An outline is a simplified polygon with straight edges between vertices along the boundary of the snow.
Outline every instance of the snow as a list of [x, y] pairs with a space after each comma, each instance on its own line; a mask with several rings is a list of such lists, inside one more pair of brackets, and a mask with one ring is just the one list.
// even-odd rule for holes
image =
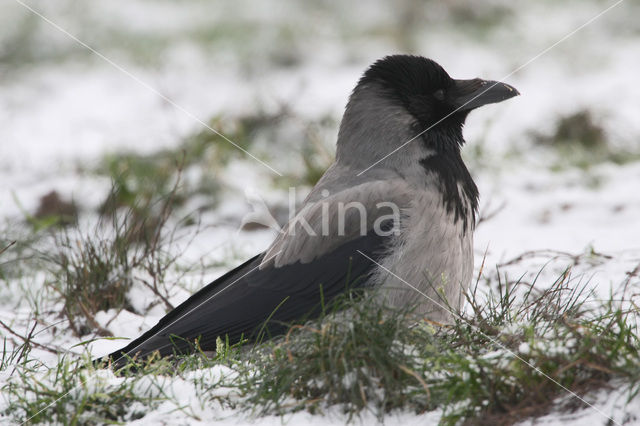
[[[0, 219], [9, 223], [35, 211], [40, 197], [53, 189], [77, 202], [84, 213], [95, 210], [108, 190], [110, 181], [90, 172], [107, 153], [129, 151], [148, 153], [178, 145], [183, 137], [202, 128], [190, 114], [206, 122], [210, 117], [229, 118], [259, 109], [274, 110], [284, 102], [300, 117], [313, 121], [327, 115], [339, 119], [349, 93], [365, 67], [380, 56], [406, 49], [391, 5], [378, 1], [375, 8], [359, 5], [303, 6], [290, 0], [285, 7], [274, 2], [246, 3], [214, 8], [202, 1], [180, 2], [131, 0], [90, 4], [74, 10], [77, 2], [63, 1], [61, 8], [34, 1], [34, 6], [190, 113], [185, 114], [139, 82], [87, 51], [50, 26], [36, 19], [32, 44], [26, 47], [37, 59], [3, 63], [0, 81]], [[475, 234], [476, 270], [484, 263], [489, 274], [498, 266], [511, 276], [535, 276], [544, 265], [543, 278], [556, 277], [579, 254], [595, 252], [590, 261], [573, 265], [574, 282], [588, 282], [602, 298], [618, 287], [640, 262], [640, 161], [621, 165], [602, 163], [584, 171], [573, 167], [556, 172], [545, 166], [553, 154], [531, 143], [530, 132], [550, 133], [558, 116], [585, 109], [592, 112], [614, 146], [637, 149], [640, 135], [640, 85], [636, 84], [640, 55], [637, 6], [626, 1], [516, 73], [511, 72], [607, 7], [599, 1], [572, 1], [555, 4], [539, 2], [513, 7], [507, 2], [491, 2], [508, 8], [511, 17], [483, 36], [447, 25], [445, 12], [436, 9], [433, 17], [417, 6], [406, 9], [429, 17], [415, 32], [412, 51], [434, 58], [456, 78], [505, 78], [523, 94], [519, 98], [472, 113], [465, 130], [469, 151], [481, 145], [485, 157], [472, 171], [481, 192], [481, 213], [499, 208], [496, 215], [479, 226]], [[288, 190], [273, 188], [265, 177], [270, 171], [246, 156], [231, 162], [220, 177], [225, 186], [224, 201], [216, 211], [202, 214], [203, 229], [188, 247], [176, 246], [186, 264], [203, 259], [236, 263], [264, 249], [276, 234], [271, 230], [239, 231], [240, 218], [252, 210], [247, 199], [260, 195], [267, 205], [288, 206]], [[167, 388], [202, 421], [190, 420], [191, 424], [203, 423], [275, 425], [285, 423], [319, 425], [344, 424], [344, 416], [330, 410], [323, 417], [302, 412], [283, 417], [268, 416], [252, 420], [230, 408], [200, 407], [192, 386], [174, 380]], [[17, 331], [28, 330], [31, 308], [25, 287], [37, 294], [45, 278], [40, 272], [0, 290], [0, 319], [12, 323]], [[154, 324], [165, 313], [159, 305], [143, 316], [125, 311], [99, 312], [95, 319], [116, 335], [131, 339]], [[640, 416], [638, 397], [625, 407], [623, 392], [600, 392], [592, 396], [594, 405], [620, 422], [626, 414]], [[18, 27], [11, 23], [29, 19], [29, 11], [7, 1], [0, 16], [0, 56], [13, 42]], [[572, 413], [554, 412], [527, 424], [606, 424], [601, 414], [588, 409]], [[179, 303], [201, 285], [224, 273], [227, 266], [188, 276], [172, 294], [172, 302]], [[168, 401], [134, 424], [184, 424], [184, 414]], [[297, 157], [287, 155], [295, 141], [274, 141], [274, 166], [298, 171]], [[384, 423], [409, 425], [437, 422], [441, 413], [433, 412], [420, 416], [410, 413], [391, 413]], [[37, 338], [64, 348], [78, 343], [64, 326], [41, 333]], [[107, 353], [123, 345], [121, 340], [99, 340], [89, 345], [94, 354]], [[210, 35], [211, 41], [198, 39], [196, 33], [237, 27], [241, 42], [233, 43], [233, 35]], [[277, 64], [278, 42], [294, 57], [293, 65]], [[144, 312], [145, 289], [135, 286], [134, 308]], [[57, 360], [51, 353], [35, 349], [34, 353], [50, 366]], [[503, 265], [524, 252], [536, 252], [518, 265]], [[377, 419], [365, 413], [361, 424], [374, 424]], [[53, 314], [60, 306], [49, 306], [51, 323], [60, 319]], [[514, 160], [510, 154], [514, 149], [525, 153]], [[283, 26], [294, 34], [287, 38]]]
[[[614, 384], [611, 389], [607, 389], [599, 391], [594, 395], [587, 397], [587, 402], [596, 408], [585, 409], [572, 412], [561, 412], [555, 411], [534, 420], [529, 420], [518, 423], [518, 426], [568, 426], [595, 425], [626, 424], [634, 424], [638, 422], [639, 418], [638, 413], [640, 409], [640, 403], [637, 398], [629, 402], [627, 400], [628, 394], [624, 388], [617, 390]], [[614, 423], [608, 419], [613, 419]]]

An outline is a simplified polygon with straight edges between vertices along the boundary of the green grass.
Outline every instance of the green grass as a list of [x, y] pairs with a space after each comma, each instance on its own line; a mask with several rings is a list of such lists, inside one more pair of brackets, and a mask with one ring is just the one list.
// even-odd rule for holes
[[[25, 212], [25, 222], [7, 223], [0, 242], [0, 284], [3, 290], [0, 297], [8, 305], [18, 306], [28, 303], [31, 316], [46, 324], [52, 312], [67, 320], [63, 328], [70, 330], [76, 338], [94, 333], [107, 337], [111, 334], [94, 319], [97, 312], [124, 309], [142, 314], [157, 304], [163, 304], [167, 310], [173, 307], [169, 301], [170, 290], [179, 285], [184, 275], [191, 272], [194, 265], [183, 265], [178, 256], [172, 249], [175, 243], [193, 238], [200, 228], [190, 215], [182, 216], [175, 210], [178, 204], [180, 188], [180, 175], [178, 170], [166, 192], [133, 200], [131, 205], [116, 206], [99, 216], [85, 216], [82, 221], [60, 227], [58, 221], [38, 221], [36, 227], [32, 216]], [[147, 306], [134, 309], [128, 294], [135, 285], [154, 295], [154, 300]], [[116, 199], [121, 188], [115, 183], [106, 199]]]
[[[73, 424], [124, 423], [144, 416], [164, 402], [170, 402], [188, 418], [199, 419], [169, 387], [174, 381], [194, 390], [200, 404], [241, 408], [251, 416], [306, 410], [320, 414], [338, 406], [351, 420], [369, 411], [382, 418], [392, 410], [442, 411], [442, 424], [505, 424], [547, 412], [565, 392], [547, 377], [582, 395], [613, 383], [629, 387], [629, 397], [637, 396], [640, 373], [635, 305], [626, 298], [589, 303], [589, 294], [576, 289], [566, 273], [553, 283], [537, 283], [550, 289], [540, 292], [521, 282], [506, 283], [497, 278], [478, 284], [469, 297], [470, 313], [444, 328], [415, 317], [410, 307], [400, 312], [348, 299], [339, 302], [349, 315], [333, 315], [332, 309], [321, 319], [292, 329], [286, 337], [254, 347], [230, 347], [220, 339], [218, 355], [211, 360], [200, 354], [175, 360], [155, 360], [119, 377], [93, 368], [89, 358], [60, 353], [58, 361], [48, 366], [39, 361], [31, 327], [22, 341], [3, 327], [0, 372], [3, 378], [0, 421]], [[126, 297], [133, 285], [142, 283], [155, 294], [153, 303], [169, 307], [166, 289], [175, 283], [166, 271], [178, 268], [177, 259], [165, 246], [175, 227], [186, 224], [166, 207], [181, 209], [198, 196], [201, 210], [214, 208], [221, 195], [220, 177], [227, 165], [244, 154], [206, 129], [188, 136], [180, 146], [150, 155], [119, 153], [107, 156], [97, 173], [114, 181], [114, 188], [102, 202], [100, 224], [87, 229], [79, 226], [69, 200], [60, 199], [59, 208], [26, 216], [32, 235], [0, 232], [0, 282], [5, 306], [20, 306], [28, 298], [37, 325], [48, 325], [59, 307], [73, 335], [104, 334], [93, 315], [107, 309], [133, 309]], [[160, 33], [116, 29], [73, 2], [66, 14], [78, 36], [111, 57], [150, 67], [163, 64], [162, 54], [186, 39], [215, 54], [230, 49], [240, 55], [241, 70], [249, 76], [262, 73], [266, 66], [287, 67], [304, 60], [304, 39], [295, 39], [300, 28], [314, 35], [336, 19], [333, 9], [315, 9], [308, 15], [317, 25], [291, 25], [290, 21], [264, 23], [249, 19], [202, 24], [184, 30], [174, 38]], [[332, 134], [320, 136], [308, 123], [284, 110], [232, 118], [211, 117], [209, 124], [268, 162], [272, 146], [276, 142], [291, 164], [305, 164], [273, 182], [281, 186], [315, 184], [332, 159], [319, 140], [335, 140], [336, 121], [322, 120], [318, 130]], [[479, 41], [488, 40], [496, 28], [515, 17], [513, 9], [499, 5], [477, 8], [454, 2], [432, 16], [424, 16], [432, 5], [418, 2], [393, 9], [398, 13], [379, 23], [354, 25], [343, 16], [340, 28], [350, 60], [358, 60], [360, 41], [380, 41], [411, 50], [425, 23], [454, 22]], [[640, 153], [615, 147], [601, 125], [586, 111], [559, 118], [551, 134], [535, 140], [553, 153], [552, 169], [580, 168], [586, 171], [601, 163], [623, 164], [640, 159]], [[8, 64], [6, 76], [16, 78], [24, 69], [61, 62], [85, 61], [88, 53], [72, 43], [45, 43], [49, 28], [28, 12], [9, 31], [0, 50], [0, 62]], [[469, 155], [481, 167], [505, 167], [479, 143]], [[206, 374], [222, 366], [235, 373], [223, 380]], [[34, 276], [44, 270], [47, 274], [44, 290], [33, 285]], [[177, 177], [188, 170], [197, 176], [176, 186]], [[258, 35], [263, 44], [249, 44]], [[518, 161], [528, 154], [518, 151]]]
[[[272, 414], [279, 415], [304, 410], [320, 415], [336, 408], [352, 421], [369, 412], [381, 420], [389, 413], [400, 409], [420, 413], [436, 410], [441, 414], [440, 424], [507, 424], [548, 413], [551, 409], [572, 410], [586, 406], [576, 398], [568, 398], [563, 387], [583, 396], [614, 383], [620, 389], [628, 388], [629, 399], [636, 396], [640, 387], [640, 337], [637, 327], [637, 308], [627, 296], [628, 283], [622, 286], [624, 294], [612, 294], [610, 300], [596, 301], [584, 286], [576, 286], [568, 270], [551, 283], [509, 282], [497, 276], [477, 283], [468, 294], [468, 310], [451, 325], [439, 325], [416, 316], [410, 306], [400, 312], [378, 304], [369, 295], [345, 297], [327, 308], [320, 319], [292, 327], [286, 336], [257, 345], [231, 346], [219, 339], [217, 356], [208, 359], [203, 353], [172, 359], [153, 359], [117, 373], [96, 369], [86, 358], [63, 356], [51, 367], [43, 366], [31, 353], [30, 337], [22, 346], [6, 351], [0, 364], [0, 371], [12, 371], [1, 392], [5, 395], [4, 415], [20, 422], [35, 415], [30, 423], [92, 424], [98, 422], [127, 422], [145, 415], [166, 402], [193, 419], [200, 419], [198, 411], [208, 406], [241, 409], [249, 418]], [[174, 384], [193, 393], [188, 403], [172, 390]], [[216, 375], [221, 367], [229, 374]]]
[[[168, 309], [172, 306], [167, 299], [167, 273], [177, 263], [177, 256], [169, 252], [168, 247], [172, 241], [175, 227], [181, 225], [173, 222], [172, 214], [179, 185], [177, 180], [168, 194], [112, 211], [109, 216], [105, 216], [87, 232], [77, 228], [52, 231], [53, 250], [42, 254], [53, 278], [46, 281], [47, 289], [54, 293], [54, 299], [63, 304], [62, 314], [68, 319], [68, 325], [78, 338], [96, 331], [105, 336], [111, 334], [98, 324], [94, 317], [97, 312], [112, 309], [125, 309], [134, 311], [127, 297], [135, 282], [144, 283]], [[118, 191], [117, 187], [110, 192]]]
[[[84, 358], [58, 351], [59, 361], [45, 367], [32, 352], [39, 347], [28, 333], [23, 340], [7, 333], [0, 368], [7, 379], [1, 390], [3, 402], [1, 413], [16, 422], [45, 423], [53, 421], [64, 424], [124, 423], [143, 417], [166, 402], [192, 419], [199, 419], [198, 410], [210, 406], [241, 409], [248, 416], [281, 415], [302, 410], [320, 414], [337, 409], [351, 421], [369, 412], [382, 420], [390, 411], [440, 412], [442, 424], [506, 424], [547, 413], [553, 408], [574, 409], [585, 405], [574, 397], [558, 402], [566, 393], [562, 386], [581, 395], [615, 384], [629, 389], [629, 398], [636, 396], [640, 387], [640, 339], [637, 328], [637, 307], [627, 298], [632, 289], [622, 286], [625, 293], [596, 303], [582, 287], [576, 287], [567, 271], [552, 283], [507, 282], [498, 275], [477, 283], [468, 296], [468, 312], [451, 325], [440, 326], [415, 316], [411, 307], [397, 312], [362, 298], [347, 298], [328, 308], [323, 318], [292, 328], [285, 337], [255, 346], [229, 346], [221, 340], [216, 358], [210, 359], [202, 354], [174, 359], [156, 359], [116, 375], [96, 368]], [[169, 310], [168, 288], [177, 282], [167, 274], [176, 270], [178, 257], [167, 248], [176, 229], [185, 225], [176, 212], [199, 190], [180, 183], [180, 175], [191, 167], [202, 168], [211, 162], [212, 179], [237, 153], [234, 148], [222, 148], [212, 135], [202, 131], [187, 138], [181, 149], [163, 151], [149, 158], [128, 154], [108, 157], [101, 172], [113, 178], [114, 186], [106, 199], [114, 202], [108, 209], [103, 205], [101, 221], [87, 232], [82, 224], [30, 226], [32, 237], [25, 239], [4, 235], [0, 241], [0, 283], [14, 283], [31, 268], [44, 268], [48, 273], [44, 290], [34, 297], [34, 316], [41, 324], [51, 320], [51, 303], [60, 310], [74, 336], [109, 335], [95, 319], [96, 313], [111, 309], [134, 310], [127, 298], [133, 285], [142, 284], [154, 294], [152, 304], [163, 304]], [[281, 131], [277, 116], [247, 119], [235, 135], [242, 141]], [[317, 180], [326, 154], [309, 132], [306, 175], [294, 177], [311, 185]], [[192, 392], [195, 402], [185, 403], [180, 394], [170, 392], [174, 383]], [[31, 248], [42, 244], [48, 238], [46, 257]], [[230, 373], [223, 378], [212, 373], [221, 368]], [[53, 294], [53, 300], [43, 300], [43, 293]]]
[[364, 302], [348, 299], [340, 302], [340, 308], [349, 309], [344, 313], [331, 313], [318, 322], [292, 328], [286, 338], [275, 344], [268, 344], [252, 355], [239, 382], [239, 387], [247, 396], [245, 404], [258, 414], [279, 413], [306, 408], [314, 412], [321, 411], [323, 406], [338, 404], [351, 414], [373, 407], [383, 413], [386, 409], [408, 405], [414, 405], [422, 411], [428, 408], [428, 401], [418, 373], [414, 371], [414, 344], [410, 341], [418, 332], [407, 327], [405, 316], [389, 310], [368, 299]]
[[[369, 412], [382, 421], [390, 411], [440, 412], [442, 424], [506, 424], [547, 413], [553, 408], [574, 409], [585, 405], [574, 397], [559, 402], [566, 388], [582, 396], [613, 384], [628, 387], [630, 399], [640, 390], [640, 346], [635, 307], [626, 294], [611, 296], [611, 300], [594, 302], [583, 287], [575, 287], [568, 271], [552, 283], [506, 282], [498, 274], [476, 285], [468, 295], [468, 311], [453, 324], [441, 326], [415, 316], [410, 306], [396, 312], [367, 299], [347, 297], [328, 308], [323, 318], [293, 327], [285, 337], [253, 346], [230, 346], [220, 339], [216, 356], [210, 359], [201, 353], [176, 359], [155, 359], [117, 374], [95, 368], [86, 357], [73, 356], [53, 347], [60, 360], [45, 367], [34, 354], [33, 330], [22, 339], [15, 334], [6, 334], [0, 368], [7, 378], [2, 388], [2, 414], [17, 422], [74, 424], [122, 423], [143, 417], [166, 402], [192, 419], [199, 419], [198, 410], [210, 406], [241, 409], [248, 416], [281, 415], [302, 410], [320, 414], [337, 409], [351, 421]], [[186, 138], [178, 148], [144, 156], [128, 153], [108, 156], [97, 172], [113, 179], [113, 187], [100, 208], [100, 221], [89, 229], [75, 219], [60, 227], [59, 215], [25, 215], [31, 234], [27, 239], [6, 234], [0, 240], [0, 282], [7, 285], [30, 275], [29, 268], [46, 269], [45, 291], [31, 296], [35, 319], [41, 323], [51, 320], [51, 304], [60, 310], [74, 336], [109, 335], [95, 319], [96, 313], [112, 309], [134, 311], [127, 298], [132, 287], [141, 284], [152, 292], [154, 301], [169, 310], [168, 288], [177, 283], [167, 272], [179, 269], [177, 256], [168, 249], [176, 230], [188, 223], [177, 214], [195, 196], [206, 195], [213, 207], [220, 187], [215, 184], [227, 163], [242, 156], [241, 152], [204, 129]], [[299, 121], [300, 152], [305, 168], [272, 182], [277, 185], [303, 182], [312, 186], [324, 171], [331, 156], [324, 148], [319, 133], [331, 131], [335, 123], [328, 119], [315, 128]], [[611, 152], [605, 134], [585, 114], [559, 120], [557, 132], [548, 146], [560, 154], [566, 149], [575, 149], [592, 157], [601, 150]], [[240, 118], [224, 131], [243, 146], [260, 153], [265, 140], [278, 139], [290, 118], [284, 109], [274, 114], [260, 113]], [[174, 383], [191, 391], [197, 403], [185, 401], [171, 390]], [[199, 178], [185, 183], [180, 177], [197, 169]], [[485, 155], [480, 148], [471, 155], [481, 163]], [[230, 373], [223, 378], [212, 373], [221, 368]], [[211, 125], [217, 129], [221, 123], [212, 118]], [[7, 332], [13, 323], [2, 327]]]
[[111, 374], [91, 369], [86, 359], [73, 360], [61, 358], [53, 368], [45, 368], [32, 360], [17, 365], [12, 375], [12, 380], [3, 389], [10, 402], [4, 411], [17, 422], [32, 424], [48, 424], [53, 423], [69, 425], [110, 424], [127, 422], [141, 418], [164, 400], [158, 382], [150, 379], [154, 376], [150, 374], [123, 380], [114, 379]]
[[[251, 416], [288, 413], [303, 410], [321, 414], [335, 406], [352, 421], [365, 412], [373, 412], [381, 421], [388, 412], [400, 409], [421, 413], [433, 410], [442, 411], [441, 424], [511, 424], [516, 421], [545, 414], [558, 405], [556, 399], [566, 395], [562, 386], [580, 395], [605, 387], [614, 380], [629, 387], [630, 398], [637, 393], [640, 374], [640, 342], [634, 312], [628, 309], [628, 300], [590, 303], [590, 294], [570, 285], [569, 274], [564, 274], [546, 290], [539, 293], [523, 283], [491, 283], [496, 292], [480, 296], [478, 288], [468, 296], [472, 313], [461, 317], [452, 325], [440, 326], [416, 317], [410, 309], [399, 311], [387, 309], [368, 298], [347, 298], [332, 306], [320, 320], [293, 327], [285, 337], [253, 347], [231, 348], [220, 340], [217, 358], [209, 359], [200, 354], [175, 360], [153, 360], [143, 365], [137, 363], [138, 373], [125, 371], [119, 386], [134, 383], [146, 376], [188, 380], [196, 393], [209, 402], [243, 409]], [[213, 383], [196, 374], [220, 365], [232, 369], [234, 375]], [[115, 400], [138, 397], [151, 410], [156, 402], [146, 394], [139, 395], [129, 388], [122, 395], [109, 396]], [[88, 411], [97, 410], [96, 416], [107, 415], [91, 405], [96, 397], [76, 395], [73, 403]], [[24, 412], [43, 405], [21, 399], [13, 403]], [[61, 389], [68, 390], [70, 378], [55, 377], [56, 383], [61, 382]], [[574, 398], [565, 404], [573, 408], [585, 406]], [[220, 396], [220, 389], [233, 390], [233, 396]], [[125, 421], [130, 413], [122, 413], [117, 421]], [[75, 374], [63, 369], [56, 375]], [[35, 392], [30, 387], [19, 394]]]
[[451, 326], [437, 327], [414, 317], [410, 311], [396, 312], [371, 304], [350, 306], [352, 313], [347, 320], [340, 316], [328, 316], [318, 323], [292, 329], [286, 339], [263, 349], [262, 356], [250, 358], [247, 369], [253, 373], [241, 375], [239, 386], [247, 394], [246, 407], [255, 414], [282, 413], [303, 409], [318, 412], [335, 405], [350, 416], [356, 416], [363, 411], [373, 411], [379, 419], [394, 409], [407, 409], [418, 413], [438, 409], [443, 411], [442, 424], [472, 423], [509, 424], [516, 420], [546, 413], [565, 391], [551, 379], [579, 394], [604, 386], [611, 380], [618, 379], [636, 387], [640, 377], [639, 340], [634, 313], [610, 302], [597, 306], [590, 306], [587, 294], [572, 289], [564, 275], [547, 290], [539, 294], [523, 284], [498, 285], [499, 292], [486, 299], [475, 293], [469, 297], [474, 314], [462, 317]]

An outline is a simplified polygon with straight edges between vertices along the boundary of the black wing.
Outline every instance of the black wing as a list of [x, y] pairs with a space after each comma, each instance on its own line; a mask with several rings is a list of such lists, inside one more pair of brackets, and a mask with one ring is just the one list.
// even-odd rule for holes
[[160, 320], [157, 325], [125, 347], [109, 355], [117, 365], [124, 365], [127, 356], [143, 358], [156, 351], [163, 355], [191, 352], [196, 338], [202, 350], [215, 350], [216, 337], [228, 336], [230, 343], [238, 342], [242, 338], [255, 339], [259, 331], [271, 337], [286, 332], [287, 324], [319, 313], [322, 301], [329, 302], [348, 288], [363, 286], [376, 265], [357, 251], [377, 260], [384, 252], [386, 238], [371, 232], [366, 235], [354, 239], [308, 263], [295, 263], [278, 267], [270, 266], [258, 269], [264, 254], [256, 256], [203, 288]]

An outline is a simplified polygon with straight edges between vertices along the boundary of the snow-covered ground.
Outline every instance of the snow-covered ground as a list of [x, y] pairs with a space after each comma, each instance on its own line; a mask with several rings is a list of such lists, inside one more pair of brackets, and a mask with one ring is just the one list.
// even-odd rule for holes
[[[481, 214], [491, 216], [480, 224], [475, 234], [476, 270], [484, 263], [484, 274], [494, 274], [497, 265], [511, 277], [533, 277], [545, 266], [540, 285], [549, 282], [581, 254], [593, 254], [573, 267], [573, 279], [596, 287], [595, 298], [616, 290], [640, 262], [640, 160], [617, 164], [606, 161], [580, 168], [551, 148], [540, 146], [533, 134], [552, 135], [559, 118], [587, 109], [605, 133], [608, 146], [633, 153], [640, 153], [640, 86], [636, 81], [640, 62], [640, 4], [630, 1], [537, 1], [526, 5], [494, 0], [482, 6], [457, 0], [446, 3], [404, 1], [394, 5], [380, 1], [352, 5], [335, 1], [313, 6], [295, 2], [229, 2], [223, 5], [196, 0], [186, 2], [127, 0], [96, 3], [28, 1], [28, 5], [100, 53], [100, 57], [13, 0], [5, 0], [0, 7], [0, 219], [7, 226], [36, 211], [40, 197], [53, 190], [76, 202], [83, 213], [90, 216], [104, 199], [110, 184], [108, 177], [91, 172], [107, 154], [127, 151], [147, 153], [178, 146], [186, 136], [202, 130], [202, 123], [216, 116], [221, 123], [256, 110], [274, 111], [284, 103], [295, 117], [313, 122], [328, 116], [337, 121], [360, 74], [375, 59], [395, 52], [410, 52], [434, 58], [455, 78], [482, 77], [510, 82], [523, 96], [473, 113], [466, 126], [466, 153], [481, 194]], [[204, 227], [183, 254], [185, 260], [216, 259], [232, 264], [265, 248], [273, 237], [273, 231], [237, 231], [241, 218], [251, 210], [244, 192], [252, 192], [272, 206], [288, 206], [288, 190], [272, 185], [273, 171], [245, 155], [240, 155], [222, 172], [223, 198], [216, 210], [202, 214]], [[24, 332], [32, 315], [28, 298], [21, 293], [27, 285], [36, 293], [44, 278], [40, 272], [0, 290], [0, 320]], [[117, 336], [133, 337], [156, 322], [165, 312], [157, 307], [143, 317], [123, 311], [114, 319], [111, 311], [95, 317]], [[303, 167], [295, 140], [269, 140], [267, 164], [283, 174], [297, 173]], [[341, 424], [345, 421], [337, 412], [327, 417], [298, 412], [289, 418], [269, 417], [251, 421], [255, 424]], [[606, 424], [604, 416], [590, 409], [574, 414], [552, 413], [538, 420], [539, 424]], [[593, 404], [620, 422], [628, 411], [640, 416], [637, 400], [624, 407], [607, 394], [593, 396]], [[135, 424], [185, 424], [180, 412], [169, 404], [139, 420]], [[437, 422], [440, 414], [397, 413], [388, 417], [386, 424], [426, 424]], [[203, 425], [216, 418], [226, 425], [243, 423], [231, 409], [209, 409], [199, 412]], [[49, 330], [36, 338], [55, 347], [70, 348], [78, 341], [70, 333]], [[192, 290], [223, 273], [226, 266], [191, 277]], [[121, 341], [96, 341], [91, 352], [99, 355], [121, 346]], [[170, 386], [186, 405], [196, 406], [189, 391], [176, 382]], [[32, 352], [51, 365], [57, 361], [53, 354], [36, 349]], [[322, 142], [330, 153], [335, 141], [335, 129]], [[173, 303], [188, 297], [188, 291], [174, 291]], [[525, 252], [525, 261], [508, 264]], [[638, 277], [632, 277], [632, 287], [637, 293]]]

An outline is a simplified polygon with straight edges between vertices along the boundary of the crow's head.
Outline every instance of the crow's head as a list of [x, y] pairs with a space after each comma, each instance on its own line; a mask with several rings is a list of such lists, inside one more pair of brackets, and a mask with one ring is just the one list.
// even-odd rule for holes
[[453, 79], [438, 63], [424, 57], [407, 55], [394, 55], [378, 60], [367, 70], [359, 82], [356, 90], [369, 87], [382, 93], [400, 104], [415, 118], [422, 129], [442, 123], [462, 125], [469, 111], [483, 105], [500, 102], [520, 94], [516, 89], [505, 83], [480, 79], [464, 80]]
[[463, 144], [462, 128], [467, 115], [471, 110], [484, 105], [503, 101], [519, 94], [516, 89], [505, 83], [480, 79], [462, 80], [454, 79], [437, 63], [424, 57], [408, 55], [392, 55], [378, 60], [366, 70], [353, 91], [344, 115], [339, 134], [337, 157], [340, 161], [355, 163], [372, 163], [374, 158], [380, 159], [402, 146], [402, 157], [383, 162], [381, 166], [401, 167], [405, 157], [425, 156], [418, 148], [404, 149], [406, 143], [419, 135], [428, 150], [439, 152], [457, 150]]

